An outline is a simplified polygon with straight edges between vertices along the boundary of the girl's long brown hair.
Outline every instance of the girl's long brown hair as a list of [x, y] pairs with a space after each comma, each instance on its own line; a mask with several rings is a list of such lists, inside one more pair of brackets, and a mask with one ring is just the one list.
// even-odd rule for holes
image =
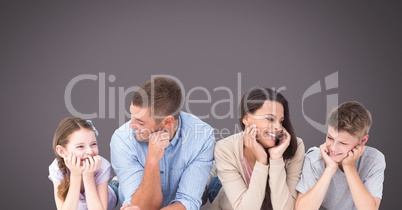
[[85, 120], [81, 118], [75, 117], [69, 117], [63, 119], [59, 124], [55, 132], [53, 139], [53, 149], [56, 155], [56, 158], [58, 162], [58, 168], [62, 171], [63, 177], [62, 181], [59, 185], [57, 194], [60, 199], [64, 201], [68, 193], [69, 188], [70, 184], [70, 179], [67, 166], [66, 166], [63, 158], [57, 153], [56, 148], [57, 145], [64, 147], [69, 143], [69, 139], [72, 133], [81, 129], [82, 128], [93, 130], [92, 126]]

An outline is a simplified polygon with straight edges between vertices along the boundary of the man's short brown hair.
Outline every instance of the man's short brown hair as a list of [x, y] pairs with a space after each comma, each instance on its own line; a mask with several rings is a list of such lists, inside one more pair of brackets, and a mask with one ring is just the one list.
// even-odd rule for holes
[[160, 120], [169, 115], [171, 115], [177, 119], [179, 115], [180, 111], [182, 107], [182, 94], [181, 89], [178, 83], [172, 79], [164, 77], [157, 77], [147, 81], [140, 89], [135, 92], [132, 98], [132, 105], [142, 107], [147, 107], [151, 108], [151, 117], [156, 120]]
[[332, 110], [328, 116], [327, 121], [329, 125], [339, 132], [344, 131], [348, 132], [351, 135], [355, 137], [360, 138], [368, 134], [372, 123], [372, 119], [371, 114], [363, 105], [358, 102], [354, 101], [348, 101], [350, 102], [345, 102], [341, 104]]

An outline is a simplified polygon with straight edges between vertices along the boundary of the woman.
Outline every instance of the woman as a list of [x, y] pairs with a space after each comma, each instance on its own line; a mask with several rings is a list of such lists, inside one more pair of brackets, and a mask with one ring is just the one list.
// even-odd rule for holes
[[[228, 137], [217, 142], [214, 154], [218, 177], [222, 184], [222, 187], [218, 194], [211, 204], [210, 209], [245, 209], [249, 210], [260, 209], [294, 209], [295, 200], [297, 196], [295, 187], [299, 180], [305, 153], [303, 141], [295, 135], [290, 119], [288, 103], [283, 95], [268, 88], [257, 87], [249, 90], [242, 98], [240, 106], [240, 124], [243, 131]], [[216, 182], [210, 181], [216, 185]]]

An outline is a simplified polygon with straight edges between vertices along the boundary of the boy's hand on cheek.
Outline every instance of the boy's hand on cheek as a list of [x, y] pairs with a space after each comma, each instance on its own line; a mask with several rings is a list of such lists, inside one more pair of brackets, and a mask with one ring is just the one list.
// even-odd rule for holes
[[354, 167], [357, 160], [358, 159], [363, 155], [365, 148], [365, 146], [363, 145], [358, 145], [350, 151], [348, 152], [348, 156], [341, 161], [343, 167], [347, 167], [349, 166]]
[[321, 145], [320, 148], [321, 153], [322, 157], [324, 160], [326, 167], [327, 168], [328, 168], [334, 171], [334, 172], [336, 171], [338, 167], [338, 163], [333, 160], [328, 154], [329, 152], [327, 148], [326, 143], [325, 143]]

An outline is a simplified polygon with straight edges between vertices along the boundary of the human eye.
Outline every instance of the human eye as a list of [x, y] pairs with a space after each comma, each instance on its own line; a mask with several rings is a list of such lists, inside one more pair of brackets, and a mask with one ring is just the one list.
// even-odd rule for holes
[[80, 145], [75, 148], [79, 149], [82, 149], [83, 147], [84, 146]]
[[331, 140], [333, 140], [333, 137], [332, 137], [328, 135], [327, 134], [327, 138]]
[[92, 142], [91, 146], [97, 146], [97, 142], [93, 143]]
[[271, 121], [269, 122], [274, 122], [274, 118], [266, 118], [266, 120]]

